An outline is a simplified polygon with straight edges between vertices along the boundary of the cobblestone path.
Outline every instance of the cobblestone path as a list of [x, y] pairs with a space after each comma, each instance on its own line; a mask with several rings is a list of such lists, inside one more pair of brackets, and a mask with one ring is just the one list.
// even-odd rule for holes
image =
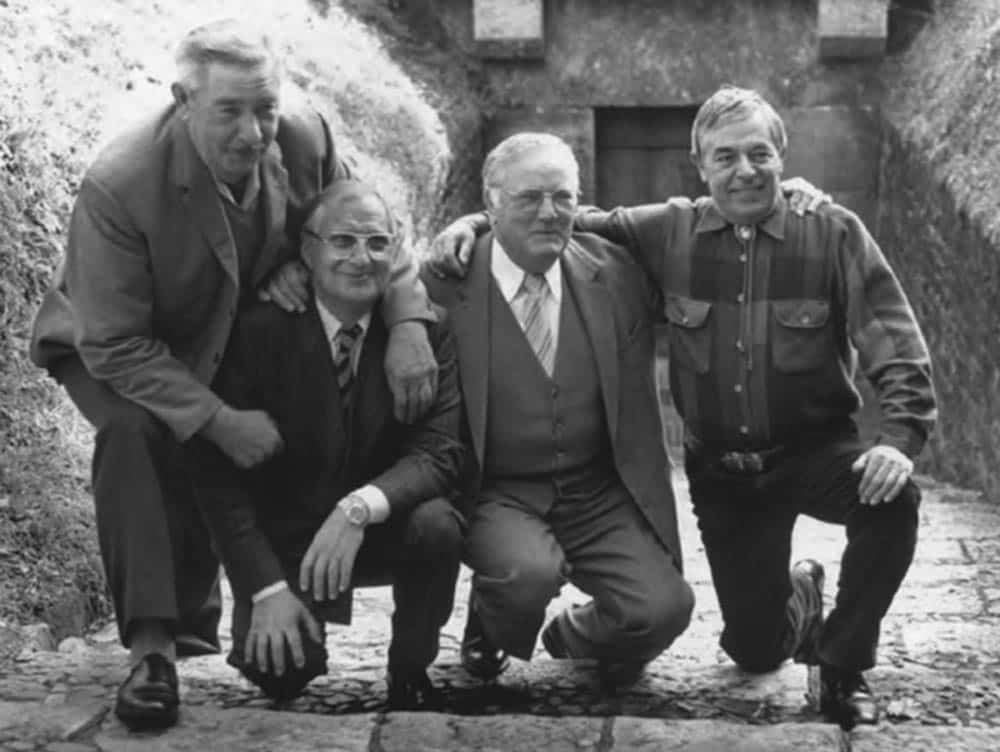
[[[391, 603], [388, 587], [357, 592], [355, 622], [350, 628], [330, 628], [330, 674], [315, 681], [304, 696], [283, 706], [267, 702], [225, 665], [222, 656], [184, 660], [180, 665], [183, 707], [180, 725], [162, 734], [129, 735], [109, 712], [116, 686], [124, 674], [125, 656], [109, 627], [84, 639], [69, 638], [55, 651], [26, 651], [0, 666], [0, 750], [57, 752], [360, 750], [375, 752], [423, 750], [660, 750], [767, 752], [790, 750], [946, 752], [1000, 750], [1000, 509], [971, 494], [923, 480], [925, 491], [917, 559], [885, 623], [878, 665], [868, 676], [882, 702], [885, 719], [880, 726], [846, 733], [825, 723], [807, 706], [805, 669], [792, 663], [769, 675], [753, 677], [736, 670], [716, 645], [721, 621], [703, 553], [689, 508], [683, 476], [677, 476], [687, 573], [696, 590], [697, 606], [691, 627], [632, 690], [612, 697], [600, 693], [592, 664], [549, 659], [539, 647], [535, 661], [518, 663], [493, 686], [469, 679], [457, 663], [469, 575], [463, 571], [452, 619], [447, 626], [432, 677], [443, 690], [443, 713], [384, 713], [385, 649]], [[796, 530], [793, 557], [814, 556], [827, 566], [827, 607], [831, 605], [843, 540], [843, 529], [802, 518]], [[585, 597], [568, 587], [551, 611]]]

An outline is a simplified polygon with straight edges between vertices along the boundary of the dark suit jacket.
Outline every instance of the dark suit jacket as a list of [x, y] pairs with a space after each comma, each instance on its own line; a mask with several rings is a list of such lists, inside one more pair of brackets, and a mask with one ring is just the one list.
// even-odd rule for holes
[[[664, 448], [654, 368], [653, 308], [654, 294], [641, 269], [625, 250], [593, 235], [575, 234], [560, 258], [565, 282], [575, 295], [596, 359], [615, 465], [622, 480], [659, 537], [681, 565], [681, 552], [668, 458]], [[458, 355], [468, 431], [475, 463], [468, 488], [474, 496], [480, 486], [486, 430], [488, 379], [498, 375], [488, 373], [490, 338], [490, 269], [492, 232], [479, 237], [466, 278], [440, 280], [425, 268], [421, 275], [431, 299], [448, 310]]]
[[[220, 405], [209, 387], [227, 343], [240, 300], [237, 254], [211, 172], [197, 153], [173, 105], [113, 140], [100, 154], [83, 179], [73, 210], [65, 258], [36, 317], [30, 351], [35, 364], [46, 366], [65, 353], [77, 352], [91, 374], [125, 397], [153, 412], [183, 441], [200, 429]], [[324, 186], [347, 170], [338, 160], [327, 124], [317, 112], [283, 113], [277, 136], [262, 159], [260, 199], [266, 212], [266, 240], [251, 275], [254, 287], [282, 263], [295, 257], [307, 202]], [[425, 295], [416, 283], [416, 268], [404, 253], [384, 312], [394, 321], [409, 318], [430, 318]]]
[[244, 599], [297, 568], [315, 533], [342, 497], [363, 485], [373, 483], [387, 495], [392, 517], [404, 515], [424, 499], [450, 496], [465, 455], [460, 438], [461, 406], [453, 341], [444, 324], [429, 325], [429, 335], [440, 367], [438, 392], [432, 408], [416, 425], [408, 426], [394, 419], [392, 398], [382, 366], [388, 335], [381, 315], [374, 314], [359, 359], [352, 422], [345, 421], [330, 346], [314, 304], [305, 314], [288, 314], [269, 304], [248, 309], [236, 326], [225, 362], [214, 385], [223, 399], [236, 408], [265, 410], [276, 422], [285, 444], [282, 454], [248, 471], [240, 470], [212, 443], [200, 439], [192, 446], [202, 508], [237, 596]]

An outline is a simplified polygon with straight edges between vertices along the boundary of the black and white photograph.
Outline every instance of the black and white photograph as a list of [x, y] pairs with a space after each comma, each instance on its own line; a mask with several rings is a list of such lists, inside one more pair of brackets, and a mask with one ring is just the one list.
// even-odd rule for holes
[[0, 0], [0, 750], [14, 752], [524, 752], [994, 752], [1000, 748], [1000, 32], [999, 0]]

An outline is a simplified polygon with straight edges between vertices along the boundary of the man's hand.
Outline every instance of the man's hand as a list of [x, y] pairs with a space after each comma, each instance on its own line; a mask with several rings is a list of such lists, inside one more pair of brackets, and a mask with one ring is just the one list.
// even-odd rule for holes
[[438, 368], [428, 337], [425, 324], [419, 321], [402, 321], [392, 327], [385, 357], [385, 371], [394, 402], [394, 413], [397, 419], [405, 423], [413, 423], [428, 411], [436, 397]]
[[260, 300], [274, 303], [288, 312], [305, 312], [310, 290], [308, 286], [309, 273], [305, 266], [298, 260], [292, 260], [284, 264], [271, 275], [265, 286], [258, 291], [258, 296]]
[[912, 460], [896, 448], [886, 445], [876, 445], [860, 456], [852, 465], [852, 470], [856, 472], [864, 471], [859, 484], [859, 499], [861, 504], [874, 505], [893, 501], [897, 496], [913, 472], [914, 464]]
[[322, 643], [322, 635], [319, 625], [302, 601], [289, 590], [285, 589], [272, 594], [253, 604], [250, 628], [246, 639], [244, 652], [246, 664], [256, 663], [261, 672], [268, 673], [272, 667], [275, 676], [283, 676], [285, 669], [285, 643], [288, 644], [295, 666], [300, 669], [306, 664], [300, 629], [304, 627], [307, 635], [317, 643]]
[[781, 182], [781, 188], [788, 200], [790, 209], [801, 216], [807, 213], [813, 213], [821, 206], [832, 201], [832, 197], [801, 177], [794, 177]]
[[364, 528], [349, 523], [343, 510], [338, 506], [331, 513], [314, 537], [300, 567], [300, 590], [311, 591], [315, 601], [332, 600], [350, 587], [355, 559], [364, 537]]
[[266, 412], [258, 410], [238, 410], [223, 404], [201, 432], [210, 440], [222, 449], [239, 468], [248, 469], [267, 460], [283, 450], [283, 440], [274, 422]]
[[426, 262], [428, 269], [435, 275], [441, 278], [464, 278], [470, 261], [476, 236], [475, 230], [468, 217], [460, 217], [444, 229], [432, 242], [429, 256]]

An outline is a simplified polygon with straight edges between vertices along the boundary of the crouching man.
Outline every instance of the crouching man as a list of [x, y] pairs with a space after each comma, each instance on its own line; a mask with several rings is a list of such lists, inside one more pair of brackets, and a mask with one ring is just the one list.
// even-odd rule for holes
[[388, 657], [388, 701], [394, 710], [425, 707], [434, 693], [426, 669], [437, 655], [439, 632], [451, 612], [461, 550], [463, 517], [448, 499], [464, 456], [458, 436], [461, 411], [452, 341], [440, 323], [429, 325], [429, 335], [440, 368], [437, 401], [420, 421], [408, 426], [393, 417], [392, 398], [382, 366], [388, 334], [378, 308], [398, 246], [395, 222], [384, 200], [371, 188], [354, 181], [338, 181], [321, 193], [302, 229], [302, 259], [311, 273], [313, 296], [305, 315], [289, 314], [270, 304], [249, 311], [237, 324], [218, 383], [221, 398], [238, 408], [259, 411], [272, 421], [284, 443], [274, 456], [250, 453], [233, 460], [206, 442], [197, 461], [202, 482], [200, 503], [235, 593], [230, 663], [273, 699], [296, 697], [311, 679], [327, 672], [324, 622], [350, 622], [352, 586], [392, 583], [395, 607]]

